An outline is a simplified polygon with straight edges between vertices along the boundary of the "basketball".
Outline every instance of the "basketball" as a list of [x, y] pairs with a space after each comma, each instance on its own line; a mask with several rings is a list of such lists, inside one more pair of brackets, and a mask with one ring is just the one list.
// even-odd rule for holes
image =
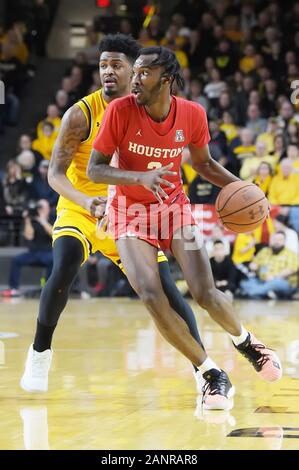
[[255, 184], [243, 181], [236, 181], [225, 186], [218, 195], [215, 205], [217, 213], [223, 224], [228, 229], [237, 233], [245, 233], [255, 229], [262, 224], [268, 215], [269, 205], [268, 201], [263, 191], [257, 186]]

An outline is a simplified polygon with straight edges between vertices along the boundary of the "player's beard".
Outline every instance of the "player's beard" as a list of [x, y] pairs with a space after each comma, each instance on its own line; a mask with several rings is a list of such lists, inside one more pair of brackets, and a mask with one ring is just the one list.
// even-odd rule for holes
[[119, 90], [118, 88], [112, 89], [114, 88], [105, 87], [104, 85], [104, 92], [106, 96], [110, 97], [114, 97], [119, 95]]

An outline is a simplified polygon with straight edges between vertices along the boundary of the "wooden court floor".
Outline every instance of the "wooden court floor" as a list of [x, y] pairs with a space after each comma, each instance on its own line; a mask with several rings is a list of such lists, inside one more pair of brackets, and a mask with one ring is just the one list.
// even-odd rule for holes
[[0, 303], [0, 413], [0, 449], [238, 449], [299, 449], [299, 302], [236, 302], [236, 306], [246, 326], [279, 352], [284, 368], [284, 377], [279, 383], [271, 385], [260, 381], [248, 362], [235, 352], [226, 334], [208, 318], [207, 314], [194, 305], [203, 339], [210, 354], [228, 373], [236, 388], [234, 407], [230, 412], [210, 412], [202, 415], [200, 403], [196, 395], [192, 369], [188, 362], [160, 337], [146, 311], [139, 301], [124, 299], [70, 300], [57, 331], [53, 344], [54, 350], [49, 392], [44, 395], [31, 395], [20, 390], [19, 381], [28, 347], [32, 339], [38, 305], [37, 301], [21, 300]]

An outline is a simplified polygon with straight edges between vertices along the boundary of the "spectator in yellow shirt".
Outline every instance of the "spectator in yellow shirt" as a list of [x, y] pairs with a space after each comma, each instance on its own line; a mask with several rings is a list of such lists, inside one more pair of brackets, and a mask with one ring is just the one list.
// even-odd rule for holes
[[247, 44], [244, 50], [244, 55], [241, 59], [239, 63], [239, 67], [243, 73], [247, 74], [248, 73], [252, 72], [256, 67], [255, 54], [255, 47], [251, 44]]
[[256, 171], [255, 175], [253, 178], [252, 182], [260, 187], [265, 194], [266, 196], [268, 193], [269, 189], [273, 176], [273, 170], [271, 166], [268, 162], [266, 162], [262, 161]]
[[45, 121], [52, 124], [54, 128], [54, 133], [57, 138], [58, 133], [61, 123], [61, 119], [59, 109], [57, 105], [55, 104], [49, 104], [47, 108], [47, 114], [46, 118], [39, 122], [37, 126], [37, 136], [38, 138], [42, 137], [42, 131]]
[[220, 126], [220, 130], [221, 130], [225, 133], [228, 143], [229, 145], [233, 139], [237, 137], [238, 133], [238, 127], [234, 124], [232, 116], [228, 111], [224, 111], [222, 115], [222, 122]]
[[21, 64], [25, 65], [28, 61], [29, 52], [27, 47], [23, 40], [22, 32], [21, 32], [20, 28], [17, 24], [13, 24], [15, 25], [9, 29], [5, 35], [2, 41], [2, 54], [1, 59], [15, 58], [19, 60]]
[[251, 178], [255, 175], [258, 168], [263, 161], [271, 165], [273, 171], [274, 170], [277, 162], [277, 158], [268, 154], [267, 151], [267, 147], [266, 143], [262, 141], [258, 141], [255, 146], [256, 150], [256, 155], [245, 159], [242, 163], [240, 173], [240, 177], [245, 180]]
[[[299, 173], [299, 150], [296, 144], [289, 144], [287, 147], [287, 158], [291, 164], [293, 171], [293, 173]], [[280, 164], [277, 169], [277, 173], [278, 175], [282, 175], [281, 166], [281, 164]]]
[[256, 248], [255, 247], [257, 242], [255, 238], [254, 232], [242, 233], [238, 234], [235, 240], [233, 250], [232, 259], [235, 265], [238, 265], [251, 262], [254, 256]]
[[279, 162], [284, 158], [286, 158], [286, 144], [284, 136], [282, 133], [278, 133], [274, 138], [274, 149], [272, 153], [270, 154], [276, 156], [278, 162]]
[[277, 120], [273, 117], [268, 119], [268, 124], [266, 132], [260, 133], [257, 138], [256, 143], [260, 141], [264, 141], [266, 143], [267, 147], [267, 152], [269, 153], [274, 152], [274, 141], [276, 133], [278, 130], [278, 125]]
[[47, 160], [50, 160], [51, 158], [52, 151], [56, 138], [57, 137], [55, 133], [53, 124], [50, 122], [45, 121], [42, 128], [42, 132], [41, 136], [37, 139], [34, 140], [32, 144], [32, 149], [37, 151], [41, 153], [43, 157]]
[[299, 205], [299, 174], [295, 174], [293, 171], [292, 164], [288, 159], [283, 159], [280, 166], [281, 170], [281, 175], [277, 175], [273, 177], [270, 187], [269, 192], [269, 200], [272, 204], [281, 205]]

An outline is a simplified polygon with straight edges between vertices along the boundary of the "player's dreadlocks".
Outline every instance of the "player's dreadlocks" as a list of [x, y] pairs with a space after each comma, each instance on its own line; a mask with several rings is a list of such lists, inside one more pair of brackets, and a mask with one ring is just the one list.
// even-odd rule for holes
[[130, 36], [119, 33], [116, 34], [108, 34], [101, 40], [99, 44], [99, 48], [100, 54], [103, 52], [117, 52], [125, 54], [133, 63], [139, 54], [140, 47], [136, 41]]
[[159, 56], [147, 66], [152, 67], [163, 66], [165, 70], [162, 75], [172, 77], [171, 86], [171, 92], [174, 81], [175, 83], [175, 80], [180, 90], [184, 87], [184, 80], [182, 76], [180, 66], [177, 59], [175, 54], [170, 50], [164, 47], [160, 46], [155, 46], [151, 47], [143, 48], [139, 51], [139, 55], [147, 55], [156, 54]]

